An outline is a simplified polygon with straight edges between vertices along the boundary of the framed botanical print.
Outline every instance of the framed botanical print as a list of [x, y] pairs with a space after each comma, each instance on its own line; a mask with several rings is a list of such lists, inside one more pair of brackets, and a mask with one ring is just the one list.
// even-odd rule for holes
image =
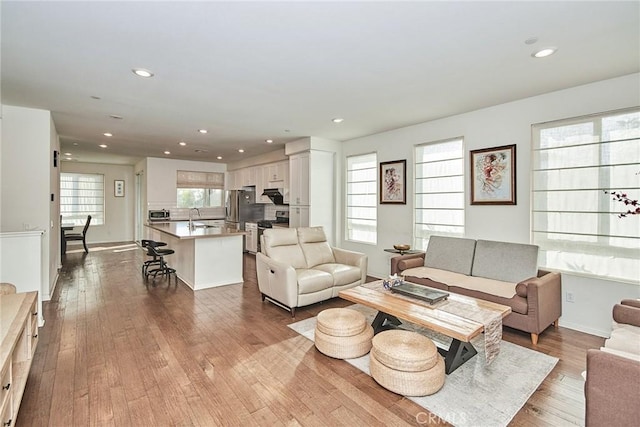
[[471, 177], [471, 205], [516, 205], [516, 144], [470, 151]]
[[395, 160], [397, 161], [381, 162], [380, 165], [380, 204], [406, 204], [406, 160]]

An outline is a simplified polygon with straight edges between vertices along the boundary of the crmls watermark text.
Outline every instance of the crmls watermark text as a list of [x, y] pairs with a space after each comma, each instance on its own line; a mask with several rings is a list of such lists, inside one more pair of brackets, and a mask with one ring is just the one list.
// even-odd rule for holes
[[[467, 420], [466, 414], [462, 412], [457, 412], [447, 413], [441, 414], [441, 417], [431, 413], [427, 412], [420, 412], [415, 416], [416, 420], [419, 425], [424, 425], [451, 424], [456, 425], [461, 424], [465, 424]], [[445, 421], [445, 419], [449, 421]]]

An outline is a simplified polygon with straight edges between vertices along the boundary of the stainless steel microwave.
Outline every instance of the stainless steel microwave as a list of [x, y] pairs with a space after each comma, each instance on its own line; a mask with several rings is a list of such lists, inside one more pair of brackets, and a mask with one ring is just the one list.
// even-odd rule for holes
[[149, 221], [166, 221], [170, 220], [170, 211], [165, 209], [161, 209], [163, 210], [149, 210], [148, 214], [149, 218]]

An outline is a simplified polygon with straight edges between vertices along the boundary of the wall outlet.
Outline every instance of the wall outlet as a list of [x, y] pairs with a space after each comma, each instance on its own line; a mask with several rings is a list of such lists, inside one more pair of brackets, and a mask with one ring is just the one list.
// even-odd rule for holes
[[571, 292], [566, 292], [566, 302], [573, 303], [575, 302], [574, 294]]

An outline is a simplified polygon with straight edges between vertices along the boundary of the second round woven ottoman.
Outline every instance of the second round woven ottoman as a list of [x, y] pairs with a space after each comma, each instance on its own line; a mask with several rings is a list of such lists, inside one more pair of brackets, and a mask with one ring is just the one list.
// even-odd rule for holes
[[435, 344], [428, 338], [415, 332], [400, 330], [388, 330], [380, 333], [373, 338], [370, 359], [370, 368], [371, 376], [383, 387], [398, 394], [409, 396], [425, 396], [435, 393], [444, 385], [445, 373], [444, 361], [437, 351]]
[[343, 308], [333, 308], [321, 311], [318, 315], [315, 332], [315, 345], [318, 350], [324, 354], [333, 358], [344, 359], [354, 358], [362, 356], [369, 352], [371, 348], [371, 343], [373, 336], [373, 328], [367, 324], [363, 314], [354, 310]]

